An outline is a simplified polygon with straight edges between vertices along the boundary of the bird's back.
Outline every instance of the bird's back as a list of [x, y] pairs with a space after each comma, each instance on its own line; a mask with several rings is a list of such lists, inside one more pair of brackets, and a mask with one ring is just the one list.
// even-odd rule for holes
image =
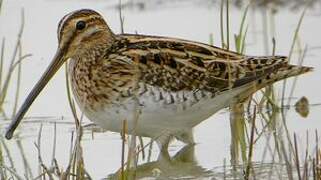
[[292, 76], [298, 75], [311, 70], [311, 68], [289, 65], [287, 57], [283, 56], [247, 56], [206, 44], [190, 41], [173, 38], [140, 35], [122, 34], [115, 45], [116, 49], [111, 48], [111, 52], [128, 58], [138, 64], [141, 72], [141, 81], [151, 85], [159, 87], [169, 91], [177, 91], [184, 90], [191, 91], [204, 90], [215, 94], [221, 92], [242, 86], [255, 81], [261, 88], [270, 83]]

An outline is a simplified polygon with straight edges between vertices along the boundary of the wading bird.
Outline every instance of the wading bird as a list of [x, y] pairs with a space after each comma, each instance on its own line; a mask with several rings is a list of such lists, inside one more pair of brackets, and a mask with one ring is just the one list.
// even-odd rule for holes
[[156, 139], [162, 152], [167, 150], [170, 138], [174, 137], [188, 144], [193, 144], [192, 128], [218, 111], [234, 102], [243, 101], [259, 89], [283, 79], [310, 71], [313, 68], [290, 65], [286, 56], [247, 56], [206, 44], [174, 38], [133, 34], [114, 34], [100, 14], [92, 10], [82, 9], [70, 13], [63, 17], [58, 26], [58, 49], [51, 63], [22, 105], [6, 132], [6, 138], [11, 139], [14, 131], [32, 103], [48, 82], [66, 61], [69, 66], [70, 82], [74, 96], [80, 108], [89, 119], [109, 131], [122, 132], [123, 123], [126, 119], [128, 128], [127, 132]]

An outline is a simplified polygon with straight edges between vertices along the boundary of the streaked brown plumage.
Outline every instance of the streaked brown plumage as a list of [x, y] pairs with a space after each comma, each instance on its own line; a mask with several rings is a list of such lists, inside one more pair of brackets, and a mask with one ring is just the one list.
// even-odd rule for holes
[[[109, 28], [101, 15], [92, 10], [83, 9], [68, 14], [59, 22], [58, 33], [59, 46], [55, 58], [39, 82], [34, 88], [21, 108], [9, 130], [6, 137], [10, 138], [14, 130], [35, 98], [57, 70], [65, 61], [69, 62], [70, 79], [74, 95], [79, 105], [88, 118], [108, 130], [121, 132], [122, 120], [128, 120], [129, 132], [135, 131], [135, 134], [154, 138], [162, 135], [159, 139], [160, 145], [166, 149], [169, 137], [174, 136], [187, 143], [193, 143], [191, 129], [198, 124], [222, 108], [227, 106], [234, 101], [243, 100], [257, 90], [276, 81], [307, 72], [312, 68], [289, 65], [286, 57], [280, 56], [262, 57], [246, 56], [202, 43], [172, 38], [153, 36], [124, 34], [116, 35]], [[135, 121], [135, 112], [138, 108], [140, 112], [138, 122]]]

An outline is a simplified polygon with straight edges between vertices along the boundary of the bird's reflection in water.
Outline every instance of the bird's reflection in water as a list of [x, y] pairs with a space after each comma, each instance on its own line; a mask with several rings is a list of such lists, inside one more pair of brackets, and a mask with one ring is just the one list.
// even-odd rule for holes
[[[195, 145], [188, 145], [184, 147], [172, 157], [165, 153], [161, 153], [157, 160], [152, 162], [148, 162], [137, 166], [136, 170], [126, 170], [125, 175], [127, 179], [182, 179], [180, 178], [187, 179], [192, 179], [210, 177], [212, 173], [211, 171], [199, 166], [195, 158], [194, 153]], [[110, 175], [107, 179], [121, 179], [121, 175], [118, 173]]]

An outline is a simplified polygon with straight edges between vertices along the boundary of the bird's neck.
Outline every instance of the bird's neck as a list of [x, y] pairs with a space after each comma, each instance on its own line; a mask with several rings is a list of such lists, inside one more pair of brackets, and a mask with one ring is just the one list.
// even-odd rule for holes
[[105, 36], [98, 36], [94, 38], [87, 42], [84, 42], [82, 46], [77, 48], [73, 57], [69, 61], [69, 65], [68, 70], [70, 77], [69, 81], [70, 81], [74, 96], [75, 96], [78, 103], [82, 108], [96, 109], [104, 106], [102, 105], [110, 104], [117, 96], [113, 94], [112, 88], [114, 88], [111, 83], [108, 82], [112, 80], [110, 77], [109, 71], [105, 70], [107, 66], [108, 62], [104, 57], [114, 42], [112, 41], [115, 40]]

